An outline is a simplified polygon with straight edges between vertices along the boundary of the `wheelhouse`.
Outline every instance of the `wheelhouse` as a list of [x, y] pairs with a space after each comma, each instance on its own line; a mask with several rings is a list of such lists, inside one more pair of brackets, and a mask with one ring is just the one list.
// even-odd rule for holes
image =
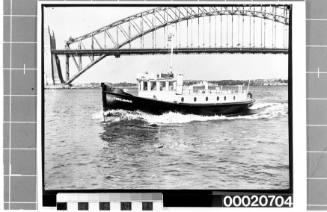
[[146, 73], [137, 79], [138, 83], [138, 93], [141, 94], [145, 92], [177, 92], [181, 93], [182, 92], [183, 82], [183, 76], [179, 74], [176, 78], [173, 73], [163, 73], [155, 75], [152, 75], [146, 72]]

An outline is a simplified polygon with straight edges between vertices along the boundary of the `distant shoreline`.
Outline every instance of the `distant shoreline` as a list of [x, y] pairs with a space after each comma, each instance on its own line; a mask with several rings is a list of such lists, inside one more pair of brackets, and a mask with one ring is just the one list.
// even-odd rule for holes
[[[72, 85], [74, 86], [62, 85], [45, 85], [45, 89], [96, 89], [101, 88], [101, 83], [84, 83], [86, 84]], [[250, 80], [250, 86], [287, 86], [288, 84], [288, 80], [278, 79], [258, 79], [254, 80]], [[248, 84], [248, 80], [222, 80], [218, 81], [207, 81], [210, 83], [216, 85], [227, 86], [231, 86], [242, 85], [247, 86]], [[138, 85], [135, 83], [122, 82], [120, 83], [107, 83], [113, 87], [122, 88], [137, 88]], [[198, 83], [199, 82], [203, 80], [184, 80], [184, 84], [187, 86]]]

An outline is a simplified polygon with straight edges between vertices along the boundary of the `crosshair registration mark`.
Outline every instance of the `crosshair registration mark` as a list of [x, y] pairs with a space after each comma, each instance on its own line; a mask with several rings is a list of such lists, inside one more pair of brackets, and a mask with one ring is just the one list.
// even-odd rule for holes
[[293, 203], [292, 196], [284, 195], [235, 195], [231, 196], [224, 196], [223, 199], [223, 207], [292, 207]]

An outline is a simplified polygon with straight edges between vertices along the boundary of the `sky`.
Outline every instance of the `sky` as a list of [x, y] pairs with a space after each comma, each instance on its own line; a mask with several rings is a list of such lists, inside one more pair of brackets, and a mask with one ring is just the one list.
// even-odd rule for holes
[[[257, 79], [288, 78], [287, 69], [287, 55], [255, 54], [203, 54], [199, 55], [193, 54], [187, 55], [174, 55], [173, 60], [173, 69], [175, 73], [183, 73], [185, 79], [202, 80], [224, 80], [231, 79], [238, 80]], [[70, 7], [66, 8], [62, 7], [50, 8], [45, 8], [44, 19], [44, 27], [46, 33], [48, 26], [55, 33], [57, 44], [57, 48], [64, 48], [64, 43], [70, 37], [77, 37], [85, 34], [125, 17], [151, 8], [141, 7]], [[118, 58], [108, 56], [79, 77], [74, 83], [107, 82], [136, 82], [136, 77], [145, 71], [157, 73], [168, 71], [169, 61], [169, 55], [134, 56], [122, 56]], [[45, 72], [48, 82], [51, 74], [50, 63], [49, 34], [45, 33], [44, 37], [45, 45]], [[64, 71], [64, 57], [60, 57], [62, 64], [62, 68]], [[74, 63], [71, 61], [71, 68]], [[277, 29], [277, 33], [281, 33]]]

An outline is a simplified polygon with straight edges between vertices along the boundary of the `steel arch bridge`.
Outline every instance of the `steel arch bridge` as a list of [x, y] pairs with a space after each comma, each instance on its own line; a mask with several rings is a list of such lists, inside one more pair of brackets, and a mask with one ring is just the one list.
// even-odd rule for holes
[[[54, 33], [49, 30], [52, 68], [52, 75], [53, 83], [56, 84], [56, 79], [59, 79], [60, 83], [69, 85], [82, 74], [107, 56], [112, 56], [119, 57], [123, 55], [168, 54], [169, 50], [167, 42], [166, 43], [168, 34], [174, 34], [174, 54], [224, 53], [281, 54], [287, 54], [289, 51], [288, 45], [289, 41], [290, 5], [223, 5], [221, 6], [179, 6], [161, 7], [153, 8], [119, 20], [101, 28], [81, 36], [74, 38], [70, 38], [66, 41], [64, 49], [57, 49], [55, 37]], [[65, 80], [61, 69], [59, 56], [65, 56]], [[71, 76], [72, 71], [70, 66], [71, 62], [75, 65], [75, 73]]]

